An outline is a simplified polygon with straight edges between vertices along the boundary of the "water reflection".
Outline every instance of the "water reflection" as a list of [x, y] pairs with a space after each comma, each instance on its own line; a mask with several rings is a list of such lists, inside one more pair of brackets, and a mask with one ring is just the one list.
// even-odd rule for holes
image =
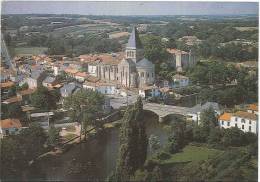
[[[118, 152], [119, 144], [119, 128], [111, 128], [103, 131], [101, 135], [86, 142], [72, 147], [70, 150], [59, 156], [53, 156], [45, 159], [34, 164], [29, 170], [27, 175], [27, 179], [34, 180], [41, 180], [64, 181], [102, 181], [115, 169]], [[155, 114], [149, 113], [145, 113], [146, 123], [146, 132], [149, 139], [151, 134], [156, 135], [160, 141], [161, 145], [165, 144], [170, 133], [166, 128], [164, 124], [159, 124], [158, 118]], [[148, 151], [149, 156], [150, 151]]]

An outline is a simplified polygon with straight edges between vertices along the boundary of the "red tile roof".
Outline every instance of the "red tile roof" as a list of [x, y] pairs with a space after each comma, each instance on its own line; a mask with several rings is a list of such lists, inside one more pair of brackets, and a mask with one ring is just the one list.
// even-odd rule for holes
[[0, 125], [1, 128], [6, 128], [4, 129], [11, 128], [20, 128], [22, 127], [21, 123], [19, 119], [4, 119], [6, 120], [1, 120]]

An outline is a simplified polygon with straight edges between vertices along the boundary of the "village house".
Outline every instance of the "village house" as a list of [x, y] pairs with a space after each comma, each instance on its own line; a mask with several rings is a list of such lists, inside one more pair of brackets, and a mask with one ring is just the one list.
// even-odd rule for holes
[[195, 36], [183, 36], [183, 37], [178, 39], [178, 41], [182, 41], [187, 45], [189, 46], [201, 44], [202, 42], [203, 41], [199, 39]]
[[185, 87], [189, 85], [189, 78], [185, 76], [178, 74], [177, 74], [172, 77], [173, 81], [173, 88], [181, 87]]
[[5, 136], [18, 134], [21, 130], [22, 129], [22, 125], [19, 119], [14, 119], [8, 118], [10, 119], [5, 119], [0, 121], [0, 138], [3, 138]]
[[51, 76], [47, 76], [42, 82], [42, 84], [44, 87], [51, 88], [58, 83], [58, 82], [56, 78]]
[[73, 93], [77, 88], [79, 88], [77, 84], [73, 82], [70, 83], [62, 85], [64, 86], [60, 88], [60, 92], [62, 97], [67, 97]]
[[157, 97], [161, 96], [160, 88], [154, 85], [153, 86], [149, 86], [139, 89], [139, 96], [141, 96], [143, 98], [153, 97]]
[[88, 76], [89, 75], [85, 72], [77, 72], [74, 77], [77, 81], [82, 82], [84, 82]]
[[226, 129], [227, 128], [236, 127], [243, 131], [244, 132], [251, 132], [257, 134], [258, 132], [258, 122], [257, 117], [255, 114], [243, 111], [238, 111], [235, 113], [224, 113], [218, 118], [219, 126]]
[[247, 112], [252, 113], [258, 115], [258, 105], [256, 104], [249, 104], [248, 109], [247, 107]]
[[184, 69], [194, 66], [196, 64], [196, 60], [195, 56], [191, 51], [189, 52], [182, 51], [177, 49], [167, 49], [168, 53], [172, 54], [171, 55], [171, 61], [170, 59], [171, 64], [176, 70], [180, 72], [184, 71]]
[[40, 70], [36, 70], [32, 72], [30, 77], [26, 78], [28, 79], [26, 80], [28, 85], [30, 89], [32, 89], [36, 88], [42, 84], [42, 82], [46, 77], [47, 76], [45, 71]]
[[105, 82], [98, 79], [99, 80], [94, 80], [93, 78], [91, 83], [89, 80], [89, 79], [83, 83], [83, 88], [87, 89], [91, 89], [91, 90], [99, 92], [103, 94], [117, 94], [118, 92], [118, 87], [116, 83], [109, 82]]

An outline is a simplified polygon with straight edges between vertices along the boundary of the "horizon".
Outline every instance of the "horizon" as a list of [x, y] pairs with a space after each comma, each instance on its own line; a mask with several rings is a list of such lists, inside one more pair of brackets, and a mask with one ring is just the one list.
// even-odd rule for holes
[[118, 1], [107, 1], [103, 2], [97, 1], [42, 1], [2, 1], [2, 15], [19, 14], [29, 14], [33, 15], [37, 14], [60, 15], [72, 15], [107, 16], [233, 16], [254, 15], [258, 15], [258, 10], [259, 6], [257, 2], [191, 2], [185, 1], [181, 2], [175, 1], [164, 1], [160, 2], [152, 1], [138, 1], [131, 1], [133, 2], [125, 1], [120, 2]]

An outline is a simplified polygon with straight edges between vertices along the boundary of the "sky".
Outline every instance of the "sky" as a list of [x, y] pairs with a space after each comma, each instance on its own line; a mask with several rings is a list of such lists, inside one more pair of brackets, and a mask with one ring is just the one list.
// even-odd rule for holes
[[71, 14], [94, 15], [229, 15], [252, 14], [258, 14], [258, 2], [195, 2], [181, 1], [183, 2], [173, 1], [169, 2], [151, 1], [140, 2], [136, 1], [128, 2], [130, 1], [121, 1], [113, 2], [103, 1], [105, 2], [98, 1], [94, 2], [88, 1], [2, 1], [2, 14]]

